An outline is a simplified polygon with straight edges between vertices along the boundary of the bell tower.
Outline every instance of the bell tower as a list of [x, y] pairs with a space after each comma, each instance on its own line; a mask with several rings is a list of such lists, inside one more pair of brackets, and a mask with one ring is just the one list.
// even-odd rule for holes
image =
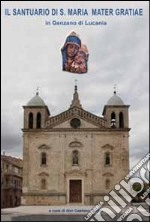
[[45, 126], [46, 119], [50, 116], [50, 113], [48, 108], [43, 100], [39, 95], [39, 92], [37, 91], [35, 96], [26, 104], [28, 105], [23, 106], [24, 110], [24, 129], [37, 129], [44, 128]]
[[107, 122], [107, 127], [112, 128], [125, 129], [129, 128], [129, 117], [128, 113], [129, 105], [125, 105], [122, 99], [117, 95], [116, 90], [114, 90], [114, 95], [109, 99], [107, 103], [104, 107], [103, 112], [104, 118]]

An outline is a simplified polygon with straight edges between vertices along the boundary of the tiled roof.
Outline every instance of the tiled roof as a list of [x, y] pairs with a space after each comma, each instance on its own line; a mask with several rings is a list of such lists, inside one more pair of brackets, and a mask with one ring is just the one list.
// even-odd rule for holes
[[10, 156], [2, 155], [1, 156], [1, 161], [4, 161], [19, 167], [22, 167], [23, 163], [22, 159]]

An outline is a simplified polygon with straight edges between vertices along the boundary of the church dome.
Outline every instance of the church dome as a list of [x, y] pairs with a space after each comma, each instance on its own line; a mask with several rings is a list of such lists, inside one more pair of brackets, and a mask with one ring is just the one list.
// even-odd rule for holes
[[118, 96], [117, 97], [116, 92], [114, 92], [114, 95], [108, 100], [107, 105], [124, 105], [124, 103], [122, 99]]
[[27, 103], [27, 106], [46, 106], [45, 101], [44, 103], [43, 99], [39, 96], [38, 91], [35, 96]]

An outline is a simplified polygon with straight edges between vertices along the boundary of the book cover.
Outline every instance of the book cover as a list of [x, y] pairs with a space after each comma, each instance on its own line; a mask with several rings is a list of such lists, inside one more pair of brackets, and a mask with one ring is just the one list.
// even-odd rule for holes
[[[105, 203], [109, 209], [104, 220], [140, 218], [147, 220], [148, 213], [147, 208], [148, 181], [146, 164], [148, 160], [149, 104], [149, 48], [149, 1], [143, 1], [100, 1], [81, 2], [77, 1], [2, 1], [1, 19], [2, 31], [1, 51], [2, 73], [2, 142], [1, 146], [2, 156], [9, 156], [23, 159], [22, 176], [22, 196], [16, 196], [10, 189], [10, 193], [6, 192], [6, 186], [1, 202], [3, 206], [2, 218], [10, 220], [10, 215], [17, 211], [16, 218], [23, 220], [23, 215], [31, 220], [38, 218], [42, 220], [47, 217], [51, 220], [66, 220], [66, 214], [71, 221], [74, 217], [79, 220], [101, 220], [100, 213], [96, 214], [97, 210]], [[129, 182], [138, 183], [142, 186], [131, 193], [120, 181], [128, 181], [134, 178], [136, 174], [140, 175], [138, 181]], [[125, 189], [120, 203], [110, 192], [112, 191], [118, 196], [116, 192], [121, 192], [119, 186]], [[126, 201], [126, 211], [113, 210], [112, 203], [120, 206]], [[130, 207], [133, 201], [146, 205], [138, 205], [135, 218]], [[16, 184], [17, 179], [8, 178], [9, 185], [14, 183], [15, 188], [18, 188]], [[5, 170], [6, 161], [4, 157], [4, 185], [6, 185]], [[125, 192], [129, 194], [124, 200]], [[146, 173], [141, 176], [144, 169]], [[14, 207], [11, 212], [10, 207]]]

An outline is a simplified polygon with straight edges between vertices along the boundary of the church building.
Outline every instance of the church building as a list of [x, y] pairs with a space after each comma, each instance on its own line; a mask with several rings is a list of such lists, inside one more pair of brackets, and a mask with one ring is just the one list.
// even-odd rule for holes
[[75, 84], [73, 99], [69, 108], [63, 112], [55, 116], [51, 116], [49, 109], [38, 93], [24, 106], [23, 147], [23, 182], [22, 205], [64, 205], [68, 204], [73, 205], [92, 205], [97, 204], [100, 200], [102, 201], [104, 196], [108, 194], [111, 189], [122, 180], [129, 170], [129, 120], [128, 113], [129, 105], [125, 105], [122, 99], [117, 95], [116, 91], [104, 106], [102, 114], [102, 117], [85, 110], [79, 98], [79, 93]]

